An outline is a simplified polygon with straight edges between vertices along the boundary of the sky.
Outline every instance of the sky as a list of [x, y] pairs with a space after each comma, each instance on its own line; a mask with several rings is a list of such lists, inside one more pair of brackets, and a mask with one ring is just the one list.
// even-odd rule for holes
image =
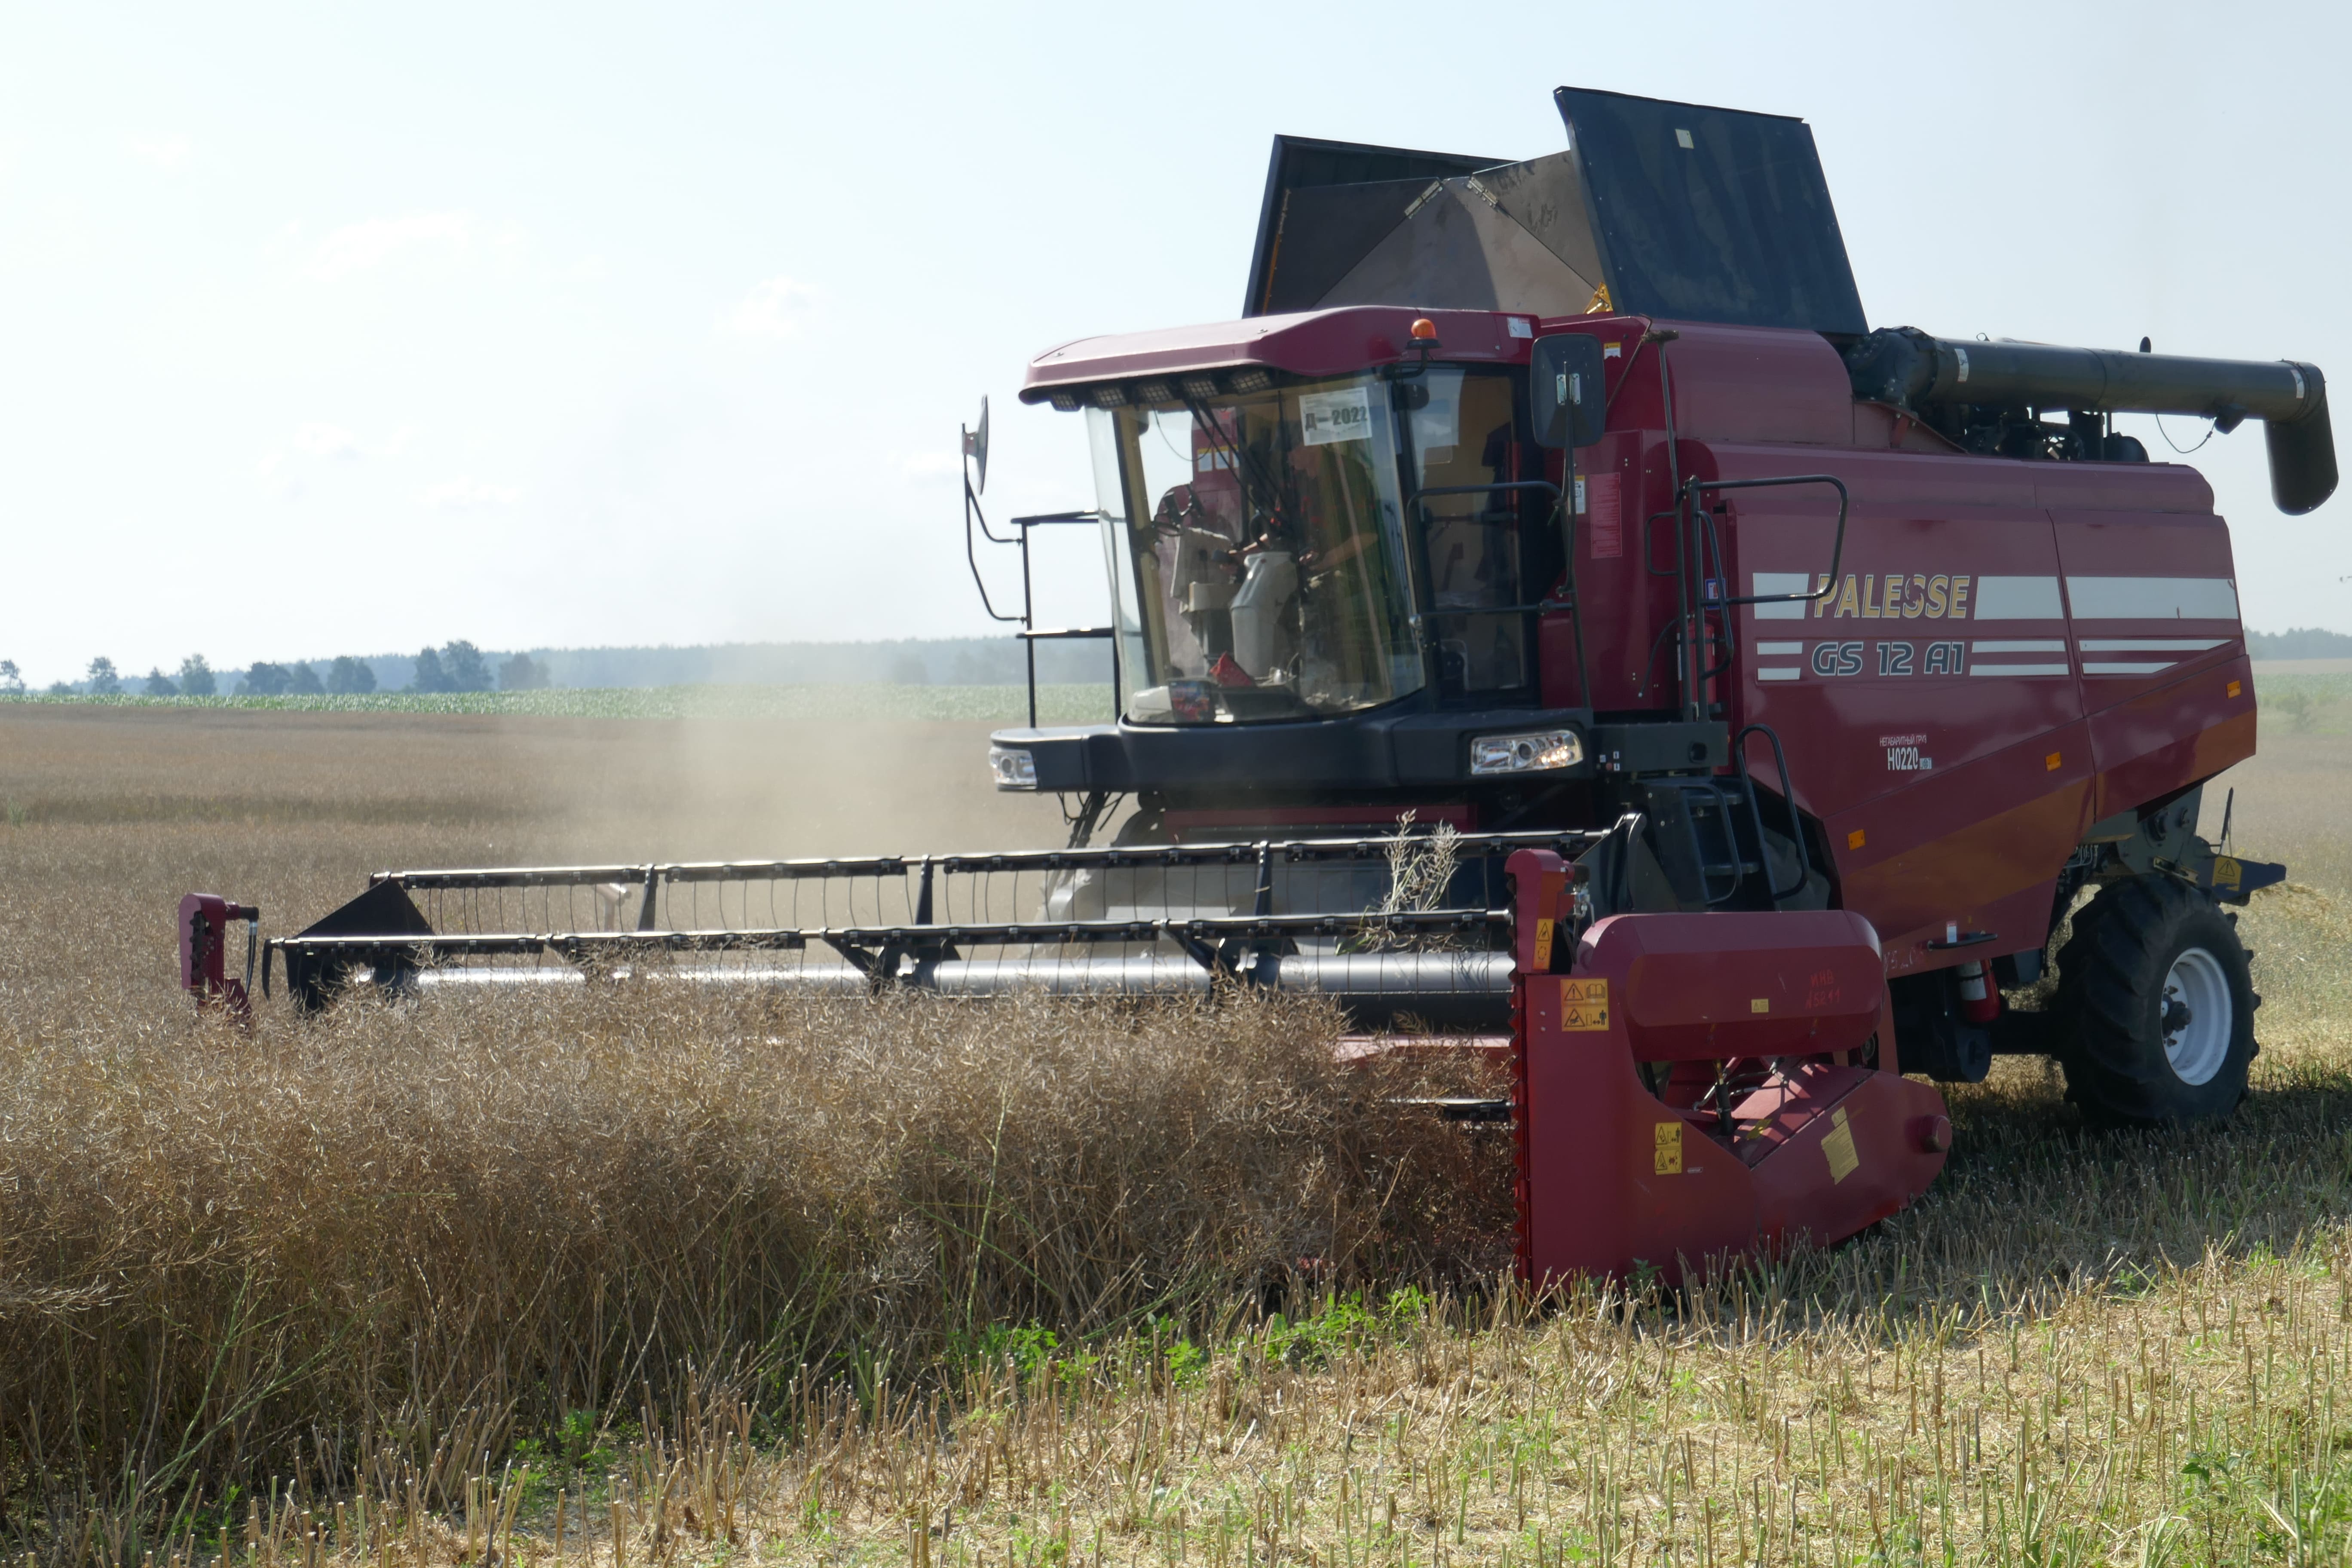
[[[487, 5], [0, 5], [0, 652], [36, 683], [78, 676], [96, 654], [135, 674], [200, 650], [215, 664], [400, 651], [462, 637], [488, 647], [978, 635], [988, 631], [962, 556], [957, 430], [991, 403], [992, 515], [1092, 504], [1081, 419], [1016, 403], [1025, 362], [1066, 339], [1235, 316], [1276, 132], [1529, 158], [1564, 144], [1550, 90], [1565, 83], [1799, 115], [1813, 126], [1869, 320], [1935, 331], [2316, 363], [2352, 380], [2347, 58], [2352, 9], [2045, 4], [2021, 14], [1874, 5], [969, 6]], [[2352, 556], [2341, 499], [2300, 520], [2271, 508], [2259, 425], [2198, 452], [2232, 531], [2248, 624], [2352, 628]], [[1092, 625], [1104, 617], [1100, 549], [1065, 530], [1039, 568], [1042, 620]], [[2152, 421], [2126, 422], [2168, 457]]]

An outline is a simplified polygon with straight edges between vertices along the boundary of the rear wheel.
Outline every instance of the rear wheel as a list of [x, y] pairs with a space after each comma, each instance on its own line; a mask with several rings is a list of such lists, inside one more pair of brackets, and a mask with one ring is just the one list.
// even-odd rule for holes
[[2068, 1093], [2090, 1120], [2105, 1124], [2189, 1125], [2224, 1120], [2243, 1097], [2254, 1043], [2252, 1020], [2259, 1000], [2251, 988], [2246, 955], [2228, 918], [2198, 890], [2169, 876], [2142, 876], [2109, 887], [2075, 918], [2073, 935], [2059, 954], [2058, 1015]]

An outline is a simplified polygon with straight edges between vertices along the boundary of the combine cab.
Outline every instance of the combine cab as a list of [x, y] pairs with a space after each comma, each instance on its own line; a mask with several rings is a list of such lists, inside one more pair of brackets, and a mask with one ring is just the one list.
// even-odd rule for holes
[[[2276, 503], [2308, 511], [2336, 482], [2324, 381], [2316, 367], [1956, 341], [1867, 326], [1809, 130], [1796, 120], [1561, 89], [1567, 150], [1522, 163], [1278, 138], [1240, 321], [1066, 344], [1032, 363], [1023, 397], [1087, 420], [1099, 492], [1092, 511], [1018, 519], [1001, 535], [979, 514], [986, 442], [967, 437], [966, 531], [1020, 546], [1047, 524], [1099, 528], [1109, 568], [1108, 625], [1041, 630], [1024, 604], [1021, 636], [1108, 641], [1117, 721], [1050, 729], [1032, 724], [992, 738], [996, 787], [1061, 794], [1077, 826], [1065, 850], [913, 859], [383, 873], [354, 903], [264, 951], [305, 1008], [346, 989], [577, 980], [589, 973], [858, 990], [1181, 992], [1228, 982], [1334, 994], [1369, 1028], [1403, 1021], [1509, 1041], [1519, 1177], [1524, 1268], [1534, 1279], [1843, 1237], [1901, 1206], [1933, 1180], [1950, 1134], [1933, 1080], [1976, 1081], [2000, 1052], [2053, 1054], [2092, 1120], [2168, 1125], [2226, 1117], [2244, 1092], [2255, 1002], [2225, 905], [2284, 873], [2221, 854], [2198, 835], [2203, 785], [2254, 750], [2255, 710], [2226, 527], [2193, 469], [2153, 463], [2111, 416], [2139, 410], [2265, 424]], [[2054, 925], [2085, 892], [2050, 1011], [2010, 1012], [2002, 994], [2037, 981]], [[191, 988], [224, 988], [217, 910], [192, 928]]]

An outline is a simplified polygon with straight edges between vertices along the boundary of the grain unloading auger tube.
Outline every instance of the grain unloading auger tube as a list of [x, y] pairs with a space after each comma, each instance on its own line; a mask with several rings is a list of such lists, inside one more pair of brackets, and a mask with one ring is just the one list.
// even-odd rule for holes
[[[391, 872], [305, 932], [261, 943], [261, 982], [282, 961], [290, 1005], [312, 1012], [347, 990], [407, 994], [433, 987], [646, 983], [766, 985], [861, 996], [899, 986], [951, 994], [1205, 994], [1225, 983], [1330, 995], [1364, 1026], [1412, 1019], [1436, 1029], [1506, 1030], [1511, 1069], [1507, 1100], [1446, 1109], [1512, 1123], [1520, 1268], [1533, 1281], [1653, 1265], [1672, 1279], [1710, 1259], [1843, 1239], [1906, 1205], [1939, 1173], [1951, 1131], [1936, 1089], [1901, 1077], [1878, 936], [1860, 915], [1835, 910], [1594, 914], [1586, 877], [1602, 834], [1519, 832], [1457, 838], [1448, 900], [1478, 889], [1488, 899], [1429, 909], [1295, 907], [1359, 899], [1397, 862], [1399, 839], [1328, 839], [906, 858]], [[201, 1004], [243, 1006], [243, 989], [223, 971], [226, 921], [259, 913], [194, 894], [183, 903], [184, 979]], [[604, 918], [566, 926], [519, 917], [586, 908]]]

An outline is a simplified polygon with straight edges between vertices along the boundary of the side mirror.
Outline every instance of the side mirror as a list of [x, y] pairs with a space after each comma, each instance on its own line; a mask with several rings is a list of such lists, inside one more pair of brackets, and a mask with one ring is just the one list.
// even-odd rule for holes
[[1603, 433], [1606, 407], [1601, 345], [1597, 338], [1578, 331], [1538, 339], [1531, 348], [1530, 389], [1535, 441], [1547, 448], [1582, 447], [1595, 443]]
[[962, 456], [971, 463], [976, 472], [975, 490], [984, 494], [989, 441], [989, 411], [987, 399], [983, 395], [977, 428], [961, 428]]

